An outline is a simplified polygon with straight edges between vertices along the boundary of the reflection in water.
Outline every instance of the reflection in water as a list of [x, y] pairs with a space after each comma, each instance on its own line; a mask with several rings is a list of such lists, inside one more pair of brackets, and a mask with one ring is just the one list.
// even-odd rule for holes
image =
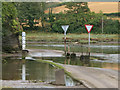
[[[97, 61], [93, 60], [80, 60], [80, 57], [76, 57], [76, 59], [67, 58], [67, 59], [64, 57], [44, 57], [41, 59], [46, 60], [51, 60], [57, 63], [59, 63], [71, 65], [76, 65], [81, 66], [94, 67], [103, 68], [107, 68], [117, 70], [118, 68], [118, 63], [104, 62], [108, 60], [102, 60], [102, 61], [97, 59]], [[94, 58], [93, 56], [92, 58]]]
[[55, 69], [52, 65], [43, 63], [39, 63], [35, 61], [26, 60], [26, 63], [25, 60], [21, 60], [15, 59], [11, 60], [13, 59], [7, 59], [9, 60], [4, 60], [2, 66], [2, 72], [3, 70], [2, 75], [3, 80], [24, 80], [22, 81], [27, 80], [35, 80], [48, 82], [56, 80], [55, 79], [55, 74], [54, 76], [55, 72]]
[[[112, 54], [116, 54], [120, 53], [118, 49], [120, 47], [117, 45], [90, 45], [90, 52], [93, 53], [101, 53]], [[45, 44], [47, 45], [43, 44], [45, 45], [41, 44], [35, 45], [36, 44], [31, 45], [33, 44], [29, 44], [28, 43], [27, 48], [31, 49], [29, 48], [35, 49], [33, 48], [42, 49], [47, 49], [56, 50], [54, 49], [59, 50], [64, 50], [64, 45], [51, 45]], [[76, 45], [78, 44], [74, 45], [70, 44], [72, 45], [69, 45], [70, 51], [73, 52], [85, 53], [88, 52], [88, 45], [78, 45], [80, 44]]]
[[65, 59], [64, 64], [66, 64], [70, 65], [70, 59]]
[[22, 80], [25, 81], [26, 79], [26, 73], [25, 64], [23, 64], [22, 67]]
[[[35, 82], [42, 82], [40, 81], [44, 82], [51, 83], [49, 82], [55, 81], [55, 69], [52, 65], [44, 63], [37, 62], [33, 60], [21, 60], [17, 59], [5, 58], [2, 63], [3, 63], [2, 66], [2, 79], [5, 80], [23, 80], [23, 81], [27, 80]], [[75, 86], [76, 81], [75, 81], [71, 78], [69, 76], [65, 75], [66, 77], [66, 86]]]

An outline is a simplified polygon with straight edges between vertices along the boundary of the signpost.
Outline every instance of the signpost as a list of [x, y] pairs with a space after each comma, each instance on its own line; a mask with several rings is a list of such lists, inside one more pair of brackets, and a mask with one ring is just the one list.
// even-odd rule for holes
[[89, 56], [90, 54], [90, 31], [92, 30], [93, 26], [94, 25], [87, 25], [86, 23], [85, 27], [86, 29], [89, 34], [88, 43], [89, 41], [88, 45], [89, 43]]
[[66, 33], [68, 29], [69, 25], [63, 25], [61, 26], [64, 31], [65, 38], [64, 36], [65, 42], [64, 40], [65, 46], [65, 56], [66, 54]]

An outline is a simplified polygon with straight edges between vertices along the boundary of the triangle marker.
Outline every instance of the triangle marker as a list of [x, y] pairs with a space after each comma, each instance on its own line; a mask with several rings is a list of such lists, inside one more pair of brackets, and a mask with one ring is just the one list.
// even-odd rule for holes
[[88, 33], [90, 33], [90, 32], [93, 27], [93, 25], [85, 25], [85, 27]]
[[70, 25], [62, 25], [62, 29], [66, 32], [69, 26]]
[[63, 25], [61, 26], [64, 31], [64, 34], [65, 36], [68, 29], [69, 25]]

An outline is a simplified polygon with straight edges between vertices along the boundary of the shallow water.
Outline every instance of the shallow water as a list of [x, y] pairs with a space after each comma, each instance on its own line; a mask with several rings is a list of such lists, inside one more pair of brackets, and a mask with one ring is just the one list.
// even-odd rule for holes
[[[118, 50], [118, 49], [120, 46], [116, 45], [90, 45], [90, 50], [91, 53], [99, 53], [112, 54], [116, 54], [120, 53]], [[64, 44], [54, 44], [56, 45], [52, 44], [42, 44], [38, 43], [40, 44], [27, 44], [27, 48], [28, 48], [32, 49], [30, 48], [34, 49], [36, 48], [37, 49], [51, 49], [54, 50], [52, 49], [59, 50], [64, 50]], [[87, 45], [82, 45], [72, 44], [68, 44], [67, 46], [66, 44], [67, 50], [69, 45], [69, 47], [71, 52], [84, 52], [84, 53], [88, 52], [88, 48], [89, 46]]]
[[[88, 60], [82, 61], [84, 60], [80, 60], [80, 57], [76, 57], [75, 59], [67, 59], [64, 57], [43, 57], [40, 59], [45, 60], [48, 60], [53, 61], [57, 63], [60, 63], [68, 65], [75, 65], [80, 66], [93, 67], [104, 68], [118, 70], [118, 63], [110, 62], [107, 60], [102, 60], [101, 58], [101, 61], [99, 57], [99, 59]], [[39, 58], [34, 57], [37, 59], [39, 59]]]
[[4, 62], [3, 60], [2, 70], [3, 70], [2, 76], [3, 80], [39, 80], [44, 81], [48, 82], [46, 81], [50, 81], [54, 80], [55, 77], [54, 76], [55, 69], [49, 64], [41, 63], [36, 62], [31, 60], [31, 61], [29, 60], [25, 61], [26, 60], [21, 60], [17, 59], [19, 60], [13, 60], [15, 59], [11, 60], [12, 59], [6, 60], [6, 58]]
[[[91, 67], [95, 67], [111, 69], [118, 70], [118, 46], [116, 45], [91, 45], [90, 47], [91, 55], [90, 60], [81, 61], [79, 56], [73, 59], [69, 58], [70, 59], [65, 58], [63, 52], [64, 54], [64, 45], [62, 44], [55, 44], [57, 45], [49, 44], [29, 44], [28, 46], [27, 44], [27, 49], [35, 49], [39, 50], [37, 51], [32, 52], [30, 56], [30, 53], [29, 56], [26, 57], [26, 60], [21, 60], [21, 57], [9, 57], [3, 58], [2, 71], [3, 69], [2, 76], [3, 80], [29, 80], [35, 82], [48, 82], [55, 81], [55, 72], [56, 68], [49, 64], [37, 62], [34, 60], [38, 59], [47, 60], [51, 60], [57, 63], [60, 63], [69, 65], [73, 65]], [[88, 55], [88, 45], [69, 45], [70, 49], [70, 52], [81, 53], [87, 53]], [[66, 79], [66, 86], [75, 86], [77, 82], [75, 81], [71, 78], [69, 76], [65, 75]], [[60, 51], [56, 51], [52, 52], [52, 50], [58, 50]], [[68, 49], [68, 44], [67, 46], [67, 51]], [[43, 51], [39, 51], [40, 50], [44, 50]]]
[[[86, 45], [72, 44], [67, 44], [66, 46], [68, 51], [68, 45], [69, 47], [69, 51], [72, 52], [70, 53], [75, 52], [79, 57], [73, 60], [69, 59], [66, 59], [64, 55], [64, 53], [52, 53], [52, 51], [48, 51], [45, 55], [44, 53], [40, 51], [36, 51], [34, 56], [34, 53], [32, 53], [32, 57], [33, 57], [45, 60], [51, 60], [58, 63], [74, 65], [84, 66], [95, 67], [106, 68], [113, 69], [117, 70], [118, 68], [119, 59], [118, 56], [119, 52], [118, 49], [120, 46], [116, 45], [92, 45], [91, 43], [90, 47], [90, 51], [91, 55], [90, 60], [89, 62], [84, 61], [80, 61], [80, 58], [79, 58], [82, 53], [83, 53], [83, 55], [89, 54], [88, 53], [88, 47], [90, 46]], [[40, 50], [38, 49], [53, 50], [59, 50], [64, 52], [64, 44], [50, 44], [52, 43], [47, 44], [43, 44], [37, 43], [39, 44], [29, 44], [28, 43], [27, 48], [32, 49], [36, 49]]]
[[[35, 59], [28, 58], [26, 58], [30, 60], [26, 60], [18, 59], [20, 57], [7, 57], [3, 59], [2, 70], [2, 79], [5, 80], [23, 80], [23, 81], [27, 80], [31, 82], [32, 81], [34, 83], [44, 82], [49, 83], [53, 81], [55, 81], [55, 72], [56, 68], [49, 64], [45, 63], [37, 62], [33, 60]], [[76, 81], [75, 81], [70, 77], [66, 75], [65, 74], [66, 86], [74, 86], [76, 85]]]

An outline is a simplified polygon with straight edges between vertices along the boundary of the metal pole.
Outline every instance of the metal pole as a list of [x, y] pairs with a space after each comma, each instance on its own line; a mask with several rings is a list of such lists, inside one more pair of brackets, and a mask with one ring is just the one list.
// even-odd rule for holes
[[89, 47], [90, 45], [90, 32], [89, 34]]
[[66, 33], [65, 35], [65, 39], [64, 37], [65, 41], [64, 40], [65, 47], [65, 57], [66, 55]]
[[[103, 16], [102, 18], [102, 36], [103, 34]], [[103, 53], [103, 46], [102, 48], [102, 55]], [[103, 39], [102, 42], [103, 44]]]
[[88, 52], [90, 57], [90, 32], [89, 34], [89, 39], [88, 37], [89, 41], [89, 47]]

